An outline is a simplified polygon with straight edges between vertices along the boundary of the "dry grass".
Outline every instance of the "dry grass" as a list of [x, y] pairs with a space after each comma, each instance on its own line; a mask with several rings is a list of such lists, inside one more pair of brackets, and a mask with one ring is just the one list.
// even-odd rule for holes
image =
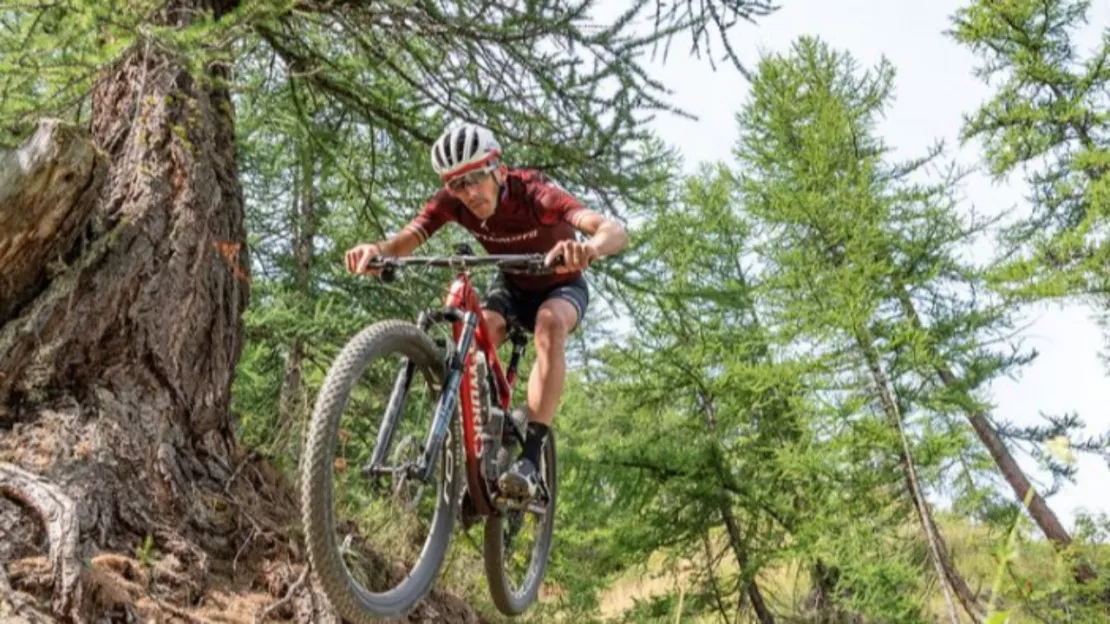
[[[665, 553], [654, 553], [647, 563], [634, 567], [604, 589], [600, 601], [599, 618], [618, 619], [640, 601], [678, 592], [682, 588], [690, 590], [695, 580], [696, 566], [704, 566], [704, 555], [677, 562], [669, 561]], [[969, 524], [966, 520], [937, 516], [937, 522], [957, 565], [973, 592], [979, 592], [985, 603], [988, 598], [991, 584], [998, 569], [997, 550], [1003, 546], [1006, 536], [1005, 531]], [[1006, 581], [1008, 591], [1020, 594], [1063, 580], [1070, 572], [1067, 567], [1058, 565], [1052, 546], [1042, 540], [1030, 541], [1028, 531], [1023, 531], [1024, 538], [1011, 575]], [[809, 590], [809, 574], [796, 562], [764, 569], [758, 576], [758, 583], [766, 601], [776, 613], [794, 613]], [[942, 617], [946, 610], [944, 599], [934, 582], [925, 595], [927, 613]], [[717, 578], [730, 577], [738, 571], [733, 557], [725, 556], [716, 570]], [[715, 536], [715, 549], [728, 546], [724, 535]], [[1015, 624], [1026, 621], [1019, 612], [1009, 621]], [[907, 534], [919, 529], [914, 524], [907, 524]], [[683, 623], [698, 623], [701, 619], [684, 619]]]

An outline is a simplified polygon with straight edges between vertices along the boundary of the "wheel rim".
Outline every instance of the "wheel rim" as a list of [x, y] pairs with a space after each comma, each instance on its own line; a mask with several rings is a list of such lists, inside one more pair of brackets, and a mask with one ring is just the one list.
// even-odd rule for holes
[[[500, 579], [509, 604], [498, 606], [512, 613], [519, 613], [528, 607], [538, 596], [546, 569], [553, 540], [553, 529], [555, 506], [557, 502], [556, 475], [554, 461], [550, 461], [546, 450], [541, 456], [541, 464], [548, 497], [542, 514], [531, 511], [509, 511], [499, 516], [496, 521], [498, 531]], [[522, 546], [520, 539], [527, 529], [529, 517], [536, 520], [531, 524], [533, 541], [525, 554], [518, 549]], [[525, 525], [514, 535], [510, 536], [514, 531], [517, 518]], [[520, 565], [522, 556], [526, 557], [526, 565]]]
[[[374, 413], [374, 402], [359, 394], [359, 383], [366, 381], [380, 393], [381, 379], [366, 371], [387, 361], [388, 376], [394, 378], [404, 355], [424, 364], [417, 367], [401, 421], [419, 423], [416, 436], [399, 423], [386, 466], [422, 446], [429, 418], [412, 419], [412, 408], [430, 415], [439, 383], [438, 374], [423, 367], [441, 363], [429, 338], [413, 326], [384, 323], [369, 329], [347, 346], [325, 381], [310, 428], [306, 458], [309, 491], [304, 492], [304, 510], [310, 555], [315, 570], [334, 607], [351, 622], [378, 621], [369, 615], [388, 617], [408, 611], [430, 588], [450, 540], [456, 503], [450, 500], [457, 491], [457, 464], [451, 482], [445, 483], [446, 466], [457, 459], [457, 432], [452, 428], [438, 459], [432, 482], [413, 489], [404, 484], [398, 487], [361, 487], [360, 496], [347, 496], [350, 482], [373, 482], [358, 470], [373, 448], [384, 409], [377, 409], [373, 419], [355, 418], [354, 423], [364, 425], [362, 432], [343, 427], [349, 412]], [[364, 508], [368, 495], [386, 493], [394, 504], [397, 495], [407, 490], [400, 509], [413, 510], [413, 496], [424, 498], [434, 492], [429, 508], [434, 509], [418, 541], [409, 539], [407, 556], [395, 554], [389, 547], [406, 540], [382, 538], [381, 533], [352, 519], [344, 512]], [[346, 452], [356, 434], [361, 434], [358, 451], [352, 456]], [[417, 388], [427, 391], [426, 401], [413, 400], [412, 396]], [[378, 397], [377, 408], [383, 408], [384, 398]]]

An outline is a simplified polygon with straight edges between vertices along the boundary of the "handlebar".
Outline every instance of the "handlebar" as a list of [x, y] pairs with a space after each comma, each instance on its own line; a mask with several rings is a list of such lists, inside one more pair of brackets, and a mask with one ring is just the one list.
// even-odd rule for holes
[[[378, 257], [368, 263], [368, 268], [382, 269], [382, 278], [386, 281], [391, 281], [396, 270], [407, 266], [426, 266], [445, 267], [457, 270], [462, 270], [474, 267], [495, 266], [507, 273], [535, 275], [553, 274], [556, 268], [544, 266], [545, 254], [513, 254], [491, 255], [457, 254], [459, 255], [430, 256]], [[562, 265], [563, 257], [557, 256], [555, 266]]]

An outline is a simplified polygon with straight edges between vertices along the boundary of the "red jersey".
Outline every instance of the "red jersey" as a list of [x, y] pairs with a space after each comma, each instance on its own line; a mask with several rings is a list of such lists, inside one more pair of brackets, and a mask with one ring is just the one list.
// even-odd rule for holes
[[[419, 214], [404, 227], [412, 231], [424, 242], [445, 224], [452, 221], [458, 223], [473, 235], [489, 254], [517, 254], [546, 253], [559, 241], [575, 238], [577, 221], [584, 215], [585, 207], [573, 196], [541, 172], [527, 169], [509, 169], [494, 215], [484, 222], [477, 217], [446, 189], [442, 189], [429, 199]], [[507, 281], [519, 288], [529, 290], [543, 289], [569, 282], [577, 278], [581, 272], [533, 276], [509, 273], [505, 275]]]

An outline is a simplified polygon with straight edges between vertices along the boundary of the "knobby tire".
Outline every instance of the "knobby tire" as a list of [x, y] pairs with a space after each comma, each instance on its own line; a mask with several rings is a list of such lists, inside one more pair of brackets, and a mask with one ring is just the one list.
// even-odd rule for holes
[[342, 559], [335, 537], [333, 510], [333, 453], [337, 446], [339, 424], [353, 386], [373, 360], [400, 352], [430, 375], [442, 389], [445, 369], [442, 355], [428, 334], [412, 323], [391, 320], [376, 323], [360, 332], [346, 344], [329, 370], [318, 396], [308, 429], [302, 468], [301, 504], [308, 558], [324, 592], [339, 615], [351, 624], [371, 624], [385, 618], [402, 616], [411, 610], [431, 589], [445, 558], [454, 527], [464, 475], [461, 465], [462, 448], [457, 411], [437, 461], [437, 501], [429, 535], [419, 558], [406, 579], [387, 592], [374, 594], [354, 581]]
[[503, 548], [504, 528], [508, 518], [502, 514], [489, 517], [485, 520], [484, 533], [483, 555], [488, 586], [493, 602], [500, 612], [509, 616], [519, 615], [535, 602], [544, 578], [552, 545], [553, 527], [557, 496], [557, 478], [555, 436], [553, 431], [549, 431], [544, 444], [542, 467], [549, 492], [549, 498], [546, 511], [538, 528], [536, 543], [533, 547], [527, 573], [521, 587], [514, 591], [506, 574]]

